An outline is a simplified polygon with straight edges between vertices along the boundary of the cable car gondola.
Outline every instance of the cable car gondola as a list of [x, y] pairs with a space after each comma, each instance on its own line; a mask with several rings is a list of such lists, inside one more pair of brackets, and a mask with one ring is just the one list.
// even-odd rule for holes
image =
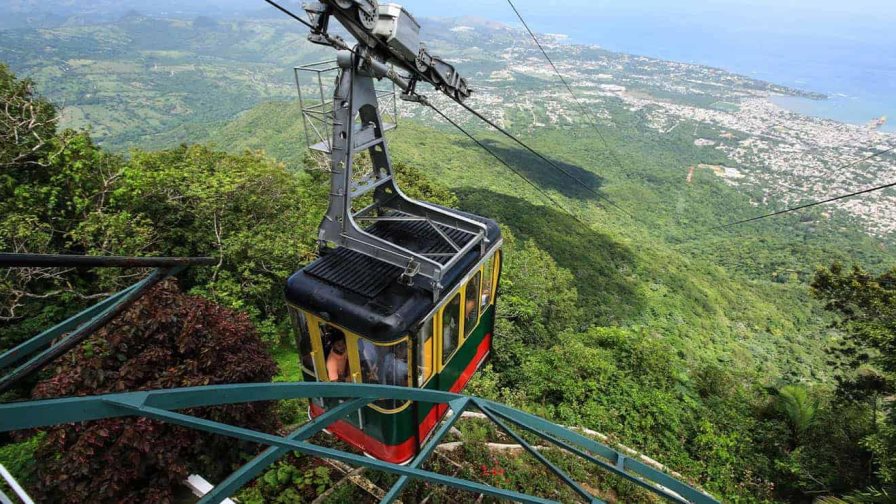
[[[417, 82], [426, 82], [458, 101], [471, 94], [467, 84], [451, 65], [428, 53], [419, 42], [419, 23], [400, 6], [368, 0], [329, 0], [305, 6], [313, 25], [309, 41], [338, 48], [336, 65], [326, 63], [297, 68], [316, 72], [323, 98], [321, 71], [339, 70], [332, 101], [301, 105], [307, 133], [318, 132], [319, 142], [309, 147], [331, 155], [329, 206], [319, 228], [321, 257], [289, 277], [285, 295], [295, 330], [304, 380], [367, 383], [460, 392], [491, 353], [497, 288], [501, 267], [501, 233], [494, 220], [408, 198], [396, 185], [384, 133], [392, 126], [384, 123], [379, 111], [380, 92], [374, 87], [374, 80], [388, 79], [403, 90], [403, 99], [427, 103], [415, 90]], [[412, 459], [447, 411], [447, 405], [380, 400], [331, 425], [328, 431], [376, 458], [398, 464]], [[330, 17], [341, 23], [359, 42], [352, 49], [340, 38], [326, 33]], [[312, 418], [339, 404], [338, 400], [312, 399], [308, 411]], [[364, 174], [355, 173], [355, 162], [360, 155], [370, 162]], [[319, 133], [331, 128], [333, 135], [326, 137]]]
[[[492, 351], [496, 296], [501, 267], [500, 232], [495, 222], [479, 217], [470, 216], [486, 224], [491, 245], [484, 254], [474, 249], [445, 275], [445, 287], [437, 300], [425, 289], [401, 281], [402, 269], [345, 248], [335, 248], [289, 278], [286, 297], [296, 334], [303, 376], [306, 381], [339, 381], [416, 387], [455, 392], [461, 391]], [[446, 412], [447, 405], [408, 402], [376, 401], [350, 417], [331, 426], [330, 432], [375, 458], [397, 463], [406, 462], [414, 456]], [[437, 243], [440, 237], [433, 231], [427, 233], [423, 224], [377, 223], [370, 232], [379, 235], [401, 233], [420, 244]], [[310, 402], [310, 415], [314, 418], [339, 402], [319, 399]]]

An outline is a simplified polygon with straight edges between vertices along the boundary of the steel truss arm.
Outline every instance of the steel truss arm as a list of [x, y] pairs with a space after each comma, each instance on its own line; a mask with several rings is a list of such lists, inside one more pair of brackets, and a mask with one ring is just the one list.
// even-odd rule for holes
[[[555, 444], [609, 472], [625, 478], [672, 502], [711, 504], [719, 502], [712, 497], [607, 446], [538, 417], [489, 401], [441, 391], [379, 385], [334, 383], [306, 383], [300, 382], [221, 385], [33, 401], [0, 405], [0, 432], [45, 427], [58, 424], [127, 416], [142, 416], [271, 446], [257, 458], [225, 480], [222, 488], [204, 502], [216, 502], [234, 491], [283, 454], [293, 451], [393, 473], [401, 477], [387, 496], [394, 500], [409, 479], [417, 479], [505, 499], [530, 503], [549, 502], [544, 499], [422, 470], [421, 466], [470, 404], [481, 410], [501, 428], [511, 433], [505, 421]], [[311, 444], [304, 440], [331, 423], [378, 399], [408, 400], [449, 405], [455, 414], [444, 422], [409, 466], [402, 466]], [[175, 410], [237, 403], [291, 399], [297, 398], [350, 398], [287, 437], [267, 434], [173, 412]], [[572, 486], [575, 482], [566, 477], [564, 481]], [[548, 464], [559, 476], [559, 469]], [[522, 440], [515, 432], [512, 437]]]
[[[433, 292], [434, 299], [438, 299], [444, 275], [467, 254], [478, 249], [483, 255], [489, 245], [486, 224], [453, 211], [410, 198], [397, 186], [384, 132], [385, 126], [380, 115], [378, 97], [370, 64], [354, 52], [342, 51], [337, 58], [339, 73], [333, 101], [333, 139], [327, 144], [331, 150], [331, 171], [328, 209], [320, 224], [318, 240], [322, 246], [331, 245], [344, 247], [403, 269], [405, 282], [412, 282]], [[370, 232], [370, 228], [362, 228], [359, 223], [412, 221], [427, 220], [433, 232], [455, 252], [435, 255], [422, 253], [411, 245], [404, 246]], [[356, 157], [363, 153], [369, 155], [371, 171], [359, 180], [355, 177]], [[372, 201], [360, 210], [355, 211], [355, 201], [367, 194], [372, 195]], [[464, 237], [463, 244], [449, 236], [446, 230], [454, 230]]]
[[402, 476], [408, 476], [438, 484], [450, 486], [466, 491], [482, 493], [500, 498], [509, 498], [519, 502], [538, 504], [549, 503], [551, 501], [515, 492], [495, 488], [490, 486], [440, 474], [381, 461], [367, 457], [268, 434], [153, 407], [127, 402], [111, 402], [113, 406], [134, 414], [212, 433], [300, 452], [305, 454], [373, 468]]
[[13, 370], [0, 377], [0, 393], [7, 391], [20, 381], [41, 369], [60, 356], [76, 346], [123, 311], [146, 292], [164, 279], [181, 271], [186, 266], [174, 266], [155, 270], [142, 280], [59, 324], [0, 355], [0, 369], [27, 358], [59, 337], [58, 342], [41, 351]]
[[605, 504], [604, 502], [596, 498], [574, 481], [564, 472], [548, 460], [517, 433], [511, 429], [503, 422], [488, 408], [480, 404], [477, 404], [482, 412], [495, 424], [503, 431], [512, 438], [540, 462], [547, 467], [556, 475], [561, 478], [564, 482], [588, 501], [594, 504]]
[[[219, 503], [230, 496], [276, 461], [290, 452], [287, 448], [271, 446], [225, 479], [200, 499], [196, 504], [204, 504]], [[293, 432], [285, 439], [293, 441], [304, 441], [326, 428], [335, 421], [342, 419], [371, 402], [367, 399], [359, 398], [344, 403], [322, 414]]]
[[[453, 415], [445, 421], [439, 429], [431, 438], [426, 445], [410, 463], [408, 467], [418, 468], [426, 461], [434, 450], [462, 415], [470, 401], [468, 398], [460, 398], [449, 402]], [[401, 476], [381, 501], [382, 504], [391, 504], [398, 496], [409, 480], [408, 476]]]

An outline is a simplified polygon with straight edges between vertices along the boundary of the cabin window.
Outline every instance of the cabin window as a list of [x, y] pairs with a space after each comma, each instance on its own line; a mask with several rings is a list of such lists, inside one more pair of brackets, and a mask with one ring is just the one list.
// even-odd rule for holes
[[[410, 376], [408, 339], [404, 339], [396, 343], [386, 344], [375, 343], [362, 337], [358, 337], [358, 352], [361, 374], [361, 381], [366, 383], [405, 387], [409, 385]], [[398, 408], [405, 401], [385, 400], [379, 400], [374, 403], [382, 409], [390, 410]]]
[[433, 318], [430, 318], [423, 324], [417, 332], [416, 347], [416, 361], [418, 376], [418, 386], [422, 386], [432, 375], [433, 369]]
[[486, 260], [483, 269], [483, 273], [484, 271], [481, 293], [481, 308], [483, 309], [491, 303], [493, 299], [494, 283], [494, 266], [497, 256], [497, 254]]
[[352, 366], [349, 358], [348, 343], [345, 333], [340, 329], [332, 325], [321, 322], [319, 328], [324, 350], [326, 366], [326, 381], [352, 382]]
[[458, 346], [460, 329], [460, 300], [461, 294], [458, 292], [446, 305], [443, 309], [442, 316], [442, 364], [445, 365]]
[[468, 337], [476, 326], [478, 321], [480, 306], [480, 284], [482, 275], [480, 271], [473, 276], [468, 283], [465, 289], [464, 316], [464, 336]]
[[304, 373], [316, 377], [314, 359], [314, 353], [307, 319], [303, 311], [289, 306], [289, 312], [294, 331], [296, 346], [299, 353], [299, 363]]

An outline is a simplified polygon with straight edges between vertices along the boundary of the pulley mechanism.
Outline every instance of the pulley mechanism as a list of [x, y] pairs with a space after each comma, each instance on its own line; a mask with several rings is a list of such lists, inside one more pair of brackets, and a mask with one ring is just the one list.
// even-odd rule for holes
[[451, 64], [436, 56], [431, 55], [421, 43], [419, 35], [420, 25], [412, 15], [400, 5], [392, 3], [380, 4], [375, 0], [326, 0], [321, 2], [312, 2], [304, 6], [314, 27], [309, 39], [314, 43], [332, 46], [338, 49], [348, 49], [349, 45], [344, 40], [328, 33], [329, 18], [334, 18], [356, 38], [360, 48], [364, 49], [364, 57], [371, 60], [371, 65], [389, 63], [408, 73], [406, 77], [396, 75], [381, 75], [395, 82], [411, 95], [416, 81], [425, 81], [458, 102], [466, 99], [471, 93], [466, 81]]

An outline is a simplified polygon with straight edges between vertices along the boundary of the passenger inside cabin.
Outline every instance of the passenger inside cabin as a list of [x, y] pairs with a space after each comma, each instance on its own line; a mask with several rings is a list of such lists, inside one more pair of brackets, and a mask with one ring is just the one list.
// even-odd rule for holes
[[442, 321], [442, 361], [443, 365], [447, 363], [457, 347], [459, 336], [459, 330], [461, 315], [461, 307], [462, 305], [459, 292], [448, 303], [443, 310]]
[[361, 372], [365, 383], [378, 383], [378, 352], [376, 346], [363, 338], [358, 339]]
[[484, 282], [482, 286], [481, 303], [480, 308], [483, 309], [488, 305], [490, 301], [491, 291], [491, 282]]
[[476, 324], [478, 316], [478, 312], [477, 301], [474, 293], [474, 296], [468, 296], [466, 300], [465, 307], [465, 326], [467, 334], [468, 334]]
[[321, 326], [326, 328], [325, 338], [328, 338], [331, 343], [331, 348], [326, 361], [328, 376], [330, 381], [346, 382], [351, 380], [348, 370], [347, 348], [345, 336], [342, 331], [331, 326]]
[[408, 386], [408, 365], [406, 361], [402, 356], [391, 353], [387, 353], [384, 359], [380, 377], [380, 383], [387, 385], [404, 386]]

